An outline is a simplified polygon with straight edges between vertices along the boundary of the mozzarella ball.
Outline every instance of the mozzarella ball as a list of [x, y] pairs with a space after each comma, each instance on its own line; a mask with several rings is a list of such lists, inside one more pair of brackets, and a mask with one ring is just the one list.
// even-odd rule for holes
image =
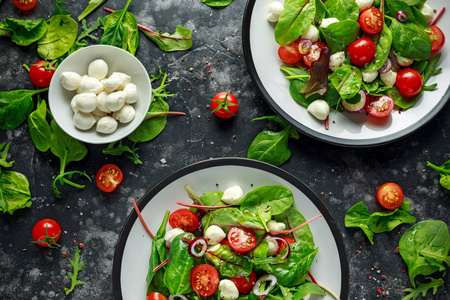
[[396, 59], [399, 65], [403, 67], [407, 67], [411, 65], [414, 61], [415, 60], [403, 57], [400, 57], [396, 56]]
[[362, 78], [364, 82], [369, 83], [373, 82], [377, 77], [378, 75], [378, 71], [370, 72], [366, 72], [362, 71], [361, 74], [362, 74]]
[[284, 5], [276, 0], [269, 5], [269, 12], [267, 16], [267, 20], [270, 22], [278, 22], [279, 17], [283, 11], [284, 9]]
[[330, 56], [329, 66], [330, 70], [331, 70], [334, 72], [345, 63], [345, 53], [344, 51], [340, 51], [335, 53]]
[[391, 70], [390, 71], [386, 73], [380, 74], [380, 78], [382, 82], [383, 82], [385, 86], [394, 86], [396, 81], [397, 73]]
[[127, 104], [125, 104], [120, 110], [113, 113], [112, 117], [122, 123], [128, 123], [134, 119], [135, 115], [135, 110], [131, 105]]
[[86, 113], [79, 111], [77, 111], [74, 115], [73, 119], [73, 123], [78, 129], [83, 130], [87, 130], [91, 128], [96, 122], [96, 120], [94, 116], [90, 113]]
[[113, 72], [112, 76], [113, 75], [115, 74], [119, 76], [122, 83], [117, 89], [118, 90], [123, 90], [125, 86], [131, 82], [131, 77], [128, 75], [124, 73], [118, 72]]
[[207, 248], [207, 252], [214, 252], [220, 248], [221, 244], [220, 243], [212, 246], [210, 246]]
[[106, 113], [102, 111], [97, 108], [95, 110], [90, 113], [95, 117], [96, 121], [98, 121], [103, 117], [107, 115]]
[[107, 96], [110, 94], [107, 92], [100, 92], [102, 93], [98, 94], [97, 99], [98, 100], [97, 107], [100, 111], [107, 113], [111, 113], [111, 110], [107, 108], [106, 103]]
[[104, 116], [98, 120], [96, 127], [96, 131], [101, 133], [108, 134], [112, 133], [116, 130], [118, 126], [118, 122], [113, 118], [109, 116]]
[[308, 106], [307, 111], [319, 120], [325, 120], [329, 114], [330, 110], [330, 108], [327, 102], [319, 99], [314, 101]]
[[265, 239], [268, 243], [268, 249], [267, 254], [268, 256], [272, 256], [277, 253], [279, 247], [277, 241], [273, 239], [269, 238], [271, 237], [269, 236]]
[[103, 60], [102, 59], [98, 59], [93, 61], [89, 64], [88, 71], [88, 76], [95, 78], [99, 80], [100, 80], [106, 77], [108, 72], [108, 67], [107, 63]]
[[106, 107], [111, 111], [117, 111], [121, 109], [125, 103], [126, 93], [122, 91], [117, 91], [119, 92], [114, 92], [110, 94], [106, 97]]
[[221, 199], [224, 202], [231, 205], [238, 203], [239, 201], [243, 199], [244, 195], [244, 193], [241, 187], [239, 186], [235, 186], [228, 188], [225, 190], [223, 195]]
[[137, 87], [135, 84], [131, 83], [130, 83], [126, 85], [123, 90], [126, 94], [126, 100], [125, 98], [126, 103], [131, 104], [137, 102]]
[[340, 21], [336, 18], [324, 18], [321, 23], [321, 27], [324, 28], [328, 27], [330, 24], [335, 23]]
[[95, 110], [97, 106], [97, 96], [93, 93], [82, 93], [74, 96], [72, 100], [73, 104], [71, 102], [71, 105], [75, 106], [78, 110], [82, 112], [89, 113]]
[[77, 107], [76, 106], [74, 99], [72, 97], [71, 103], [71, 107], [74, 113], [77, 113], [75, 112], [79, 111]]
[[61, 75], [61, 83], [63, 87], [67, 90], [72, 91], [76, 90], [79, 86], [81, 82], [81, 77], [78, 73], [74, 72], [63, 72]]
[[102, 79], [101, 81], [103, 85], [105, 90], [108, 92], [112, 92], [116, 90], [122, 83], [122, 81], [119, 75], [115, 74], [113, 74], [108, 78]]
[[420, 12], [424, 15], [429, 25], [430, 24], [431, 24], [434, 18], [434, 12], [432, 8], [427, 4], [423, 4], [420, 8]]
[[103, 91], [103, 84], [97, 79], [93, 77], [85, 76], [84, 75], [81, 79], [80, 85], [77, 89], [77, 93], [91, 93], [98, 94]]
[[301, 38], [302, 39], [308, 39], [312, 41], [310, 42], [317, 42], [319, 37], [319, 30], [313, 25], [309, 25], [309, 27], [302, 33]]
[[358, 5], [359, 11], [360, 13], [368, 8], [370, 8], [373, 4], [374, 0], [355, 0], [356, 4]]
[[164, 237], [165, 241], [166, 241], [167, 245], [170, 245], [175, 237], [179, 235], [184, 233], [184, 231], [183, 230], [179, 228], [177, 228], [167, 231]]
[[271, 221], [267, 222], [267, 226], [270, 231], [281, 231], [285, 230], [286, 226], [285, 224], [280, 222], [281, 223], [274, 221], [276, 220], [269, 220]]
[[226, 236], [225, 232], [218, 226], [216, 225], [212, 225], [208, 227], [205, 233], [205, 238], [208, 242], [209, 245], [216, 245], [222, 241]]
[[227, 279], [224, 279], [219, 282], [219, 288], [220, 292], [219, 292], [221, 299], [228, 300], [234, 300], [238, 298], [239, 296], [239, 292], [236, 286], [231, 280]]

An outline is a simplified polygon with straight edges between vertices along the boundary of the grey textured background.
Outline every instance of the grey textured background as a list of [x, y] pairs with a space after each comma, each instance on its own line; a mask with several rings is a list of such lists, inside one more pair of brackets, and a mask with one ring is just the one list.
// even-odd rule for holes
[[[84, 179], [76, 179], [88, 186], [83, 191], [63, 186], [61, 199], [54, 198], [50, 184], [59, 171], [59, 160], [49, 152], [43, 153], [36, 150], [30, 138], [26, 122], [13, 131], [0, 131], [0, 143], [11, 143], [10, 158], [15, 161], [14, 170], [25, 174], [29, 178], [33, 201], [32, 207], [18, 211], [13, 215], [0, 215], [0, 299], [112, 299], [112, 262], [118, 236], [132, 207], [130, 199], [142, 197], [147, 190], [166, 176], [189, 164], [214, 157], [246, 157], [249, 144], [258, 133], [273, 126], [265, 121], [250, 123], [253, 118], [272, 113], [253, 85], [244, 62], [241, 37], [242, 23], [245, 1], [236, 1], [223, 10], [214, 10], [197, 0], [134, 0], [129, 7], [140, 23], [152, 29], [173, 32], [178, 24], [190, 28], [193, 33], [194, 45], [191, 50], [183, 52], [164, 53], [142, 34], [137, 56], [150, 74], [156, 74], [159, 65], [169, 76], [169, 91], [176, 92], [176, 96], [168, 100], [171, 110], [187, 112], [186, 117], [169, 117], [166, 129], [153, 141], [140, 145], [138, 153], [144, 165], [135, 165], [124, 157], [105, 156], [100, 152], [105, 146], [88, 145], [89, 153], [82, 161], [70, 163], [67, 170], [83, 170], [94, 180], [98, 169], [106, 163], [116, 163], [124, 172], [124, 181], [118, 190], [110, 194], [103, 193], [93, 184]], [[426, 167], [426, 160], [440, 164], [450, 159], [447, 137], [450, 133], [449, 108], [448, 104], [431, 122], [410, 136], [391, 144], [374, 148], [355, 149], [338, 147], [319, 142], [304, 135], [298, 141], [290, 140], [292, 157], [282, 168], [293, 174], [313, 189], [330, 209], [337, 221], [345, 241], [350, 267], [350, 299], [375, 299], [382, 296], [376, 291], [380, 287], [388, 293], [386, 298], [399, 299], [404, 295], [403, 289], [409, 285], [406, 266], [399, 255], [394, 253], [400, 237], [410, 226], [405, 224], [392, 232], [375, 235], [375, 245], [371, 245], [360, 230], [344, 228], [344, 214], [355, 202], [364, 201], [371, 212], [381, 210], [375, 199], [376, 188], [388, 181], [396, 182], [404, 188], [406, 200], [412, 203], [412, 212], [419, 220], [438, 219], [450, 224], [450, 192], [439, 186], [439, 174]], [[34, 89], [22, 64], [30, 65], [40, 59], [33, 47], [19, 47], [6, 38], [0, 38], [0, 90]], [[32, 227], [41, 218], [55, 218], [64, 230], [60, 242], [63, 248], [50, 250], [30, 244]], [[231, 90], [240, 101], [240, 110], [235, 118], [225, 121], [213, 117], [209, 122], [210, 111], [205, 106], [216, 93]], [[62, 287], [71, 285], [65, 273], [71, 269], [68, 259], [60, 257], [64, 251], [72, 258], [76, 243], [80, 242], [86, 245], [82, 252], [82, 261], [88, 262], [78, 278], [86, 282], [66, 298]], [[4, 0], [0, 5], [0, 18], [51, 18], [55, 1], [39, 1], [32, 14], [21, 14], [9, 0]], [[69, 1], [66, 7], [76, 18], [87, 4], [88, 0]], [[435, 296], [428, 295], [427, 299], [449, 299], [450, 279], [447, 274], [444, 287], [440, 287]], [[125, 0], [108, 0], [103, 6], [119, 10], [126, 4]], [[89, 26], [99, 15], [107, 15], [101, 8], [87, 18]], [[383, 274], [387, 276], [387, 280], [380, 280]]]

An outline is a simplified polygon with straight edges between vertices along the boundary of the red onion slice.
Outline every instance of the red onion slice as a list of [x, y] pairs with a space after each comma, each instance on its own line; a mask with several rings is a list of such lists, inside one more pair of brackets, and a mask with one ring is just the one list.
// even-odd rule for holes
[[368, 101], [370, 97], [367, 96], [367, 92], [364, 90], [360, 90], [359, 92], [361, 97], [359, 102], [354, 104], [352, 104], [348, 102], [344, 99], [342, 99], [341, 103], [344, 110], [347, 112], [352, 114], [359, 113], [363, 112], [370, 101]]
[[280, 257], [284, 260], [287, 260], [289, 258], [290, 254], [290, 246], [288, 242], [284, 239], [280, 237], [274, 236], [266, 238], [269, 240], [270, 239], [282, 242], [286, 245], [286, 248], [287, 250], [283, 257]]
[[392, 63], [390, 59], [391, 58], [388, 58], [383, 66], [379, 69], [378, 70], [379, 73], [382, 74], [389, 72], [392, 68]]
[[398, 21], [400, 22], [404, 22], [408, 20], [408, 16], [406, 12], [402, 11], [398, 11], [395, 16]]
[[[194, 257], [197, 258], [201, 258], [205, 253], [208, 246], [207, 240], [201, 237], [197, 237], [192, 241], [190, 243], [188, 249], [189, 254]], [[201, 250], [200, 252], [196, 252], [196, 247], [200, 247], [200, 244], [203, 244], [203, 246], [201, 246]]]
[[[277, 279], [275, 275], [271, 274], [267, 274], [262, 276], [256, 281], [256, 282], [253, 288], [253, 293], [257, 296], [263, 296], [267, 295], [272, 288], [277, 282]], [[260, 286], [265, 282], [267, 282], [270, 281], [270, 285], [263, 291], [259, 291]]]
[[175, 295], [171, 295], [169, 296], [169, 300], [172, 300], [176, 298], [177, 297], [184, 300], [189, 300], [187, 297], [181, 294], [177, 294]]
[[301, 39], [299, 43], [298, 48], [299, 52], [303, 55], [305, 55], [309, 54], [311, 50], [312, 44], [311, 40], [307, 39]]

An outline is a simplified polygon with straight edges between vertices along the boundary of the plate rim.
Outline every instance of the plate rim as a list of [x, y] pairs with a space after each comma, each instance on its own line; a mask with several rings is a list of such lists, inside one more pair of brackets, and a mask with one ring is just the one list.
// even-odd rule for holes
[[250, 43], [250, 27], [253, 10], [256, 0], [247, 0], [242, 25], [242, 41], [244, 57], [247, 67], [250, 76], [257, 89], [271, 109], [291, 126], [300, 131], [309, 137], [327, 143], [334, 145], [348, 147], [369, 147], [386, 145], [404, 138], [414, 133], [424, 126], [436, 116], [449, 101], [450, 95], [450, 84], [446, 89], [441, 100], [428, 114], [418, 121], [409, 126], [408, 128], [383, 137], [355, 140], [344, 138], [338, 138], [321, 133], [306, 126], [297, 121], [281, 108], [266, 90], [257, 72], [253, 59]]
[[[339, 256], [341, 269], [341, 289], [340, 300], [348, 299], [349, 295], [349, 263], [345, 244], [343, 238], [336, 221], [324, 202], [316, 195], [312, 189], [295, 176], [280, 168], [264, 162], [245, 158], [232, 157], [226, 158], [215, 158], [194, 163], [184, 167], [164, 178], [147, 191], [137, 204], [138, 208], [142, 211], [144, 208], [154, 197], [158, 193], [172, 182], [190, 173], [213, 167], [228, 166], [237, 166], [253, 168], [271, 173], [287, 181], [301, 191], [316, 207], [322, 214], [328, 225], [335, 240]], [[123, 254], [128, 236], [135, 222], [138, 218], [137, 212], [133, 209], [124, 224], [118, 238], [115, 249], [112, 272], [112, 279], [113, 295], [114, 299], [123, 299], [120, 279]]]

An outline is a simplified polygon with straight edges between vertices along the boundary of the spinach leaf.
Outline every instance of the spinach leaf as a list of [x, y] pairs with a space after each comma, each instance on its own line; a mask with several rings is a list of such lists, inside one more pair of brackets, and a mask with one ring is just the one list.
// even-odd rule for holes
[[376, 43], [376, 54], [374, 59], [370, 63], [363, 67], [362, 72], [372, 72], [376, 71], [382, 67], [385, 63], [387, 61], [392, 43], [392, 34], [388, 27], [384, 24], [381, 32], [372, 36], [372, 40]]
[[328, 18], [331, 17], [330, 13], [327, 9], [322, 1], [323, 0], [315, 0], [316, 10], [316, 14], [314, 20], [314, 21], [316, 24], [320, 24], [324, 18]]
[[368, 238], [372, 245], [373, 241], [374, 232], [368, 227], [367, 222], [370, 217], [370, 214], [366, 206], [363, 202], [358, 202], [347, 211], [345, 215], [345, 227], [361, 228], [364, 232]]
[[397, 12], [402, 11], [406, 13], [408, 17], [408, 22], [415, 22], [415, 18], [412, 10], [408, 4], [405, 1], [401, 0], [386, 0], [386, 2], [385, 9], [389, 16], [390, 16], [395, 19]]
[[358, 6], [354, 0], [327, 0], [324, 4], [328, 10], [331, 16], [336, 18], [340, 21], [349, 20], [357, 21], [359, 16], [359, 10]]
[[[263, 240], [259, 242], [259, 244], [252, 252], [254, 258], [266, 258], [267, 256], [269, 244], [268, 243], [266, 240]], [[259, 239], [260, 239], [264, 237], [264, 234], [263, 236], [259, 237]]]
[[225, 202], [221, 201], [222, 195], [223, 197], [223, 193], [222, 191], [219, 191], [215, 192], [211, 192], [200, 196], [200, 200], [203, 205], [210, 206], [223, 206], [227, 205]]
[[420, 281], [417, 285], [417, 288], [410, 288], [404, 289], [405, 292], [410, 294], [403, 297], [401, 300], [415, 300], [419, 298], [420, 296], [425, 297], [429, 289], [433, 288], [433, 295], [435, 295], [438, 287], [444, 284], [444, 280], [441, 278], [437, 279], [430, 277], [426, 277], [430, 281], [426, 283], [420, 283]]
[[361, 71], [357, 67], [349, 65], [343, 65], [333, 73], [329, 77], [329, 79], [340, 95], [344, 99], [349, 99], [353, 97], [358, 93], [361, 88], [362, 82], [362, 78]]
[[411, 9], [414, 15], [416, 21], [415, 22], [416, 25], [422, 28], [425, 32], [429, 34], [431, 33], [431, 29], [426, 18], [421, 11], [417, 8], [413, 6], [412, 5]]
[[160, 31], [155, 32], [147, 28], [141, 26], [140, 28], [144, 35], [157, 44], [160, 49], [167, 52], [175, 51], [179, 51], [186, 50], [191, 48], [193, 44], [192, 39], [192, 33], [190, 29], [181, 26], [177, 26], [175, 32], [171, 35], [168, 33], [164, 33]]
[[307, 101], [303, 93], [300, 92], [309, 80], [309, 73], [306, 69], [284, 66], [280, 66], [280, 70], [287, 74], [287, 77], [291, 77], [289, 79], [290, 85], [289, 89], [291, 95], [296, 102], [301, 105], [306, 107], [313, 101]]
[[[336, 22], [331, 24], [325, 28], [320, 27], [320, 29], [328, 44], [333, 42], [347, 46], [358, 39], [360, 32], [360, 26], [358, 22], [351, 20], [343, 20], [345, 21]], [[336, 51], [332, 48], [332, 52], [335, 53]]]
[[37, 149], [42, 152], [46, 152], [50, 148], [51, 136], [51, 131], [50, 126], [46, 119], [47, 111], [47, 107], [46, 102], [43, 100], [39, 102], [36, 110], [28, 115], [28, 125], [31, 138]]
[[35, 94], [48, 90], [48, 88], [37, 90], [19, 90], [4, 92], [0, 92], [0, 130], [9, 130], [17, 128], [27, 117], [29, 113], [33, 111], [34, 104], [32, 97]]
[[426, 2], [428, 0], [402, 0], [406, 3], [411, 6], [420, 5]]
[[213, 263], [216, 268], [222, 276], [233, 277], [245, 277], [249, 276], [252, 270], [253, 266], [250, 260], [247, 256], [242, 256], [238, 255], [233, 251], [229, 245], [220, 245], [220, 247], [213, 251], [207, 251], [206, 256], [209, 261]]
[[[294, 228], [306, 222], [306, 220], [302, 214], [294, 207], [291, 207], [285, 211], [285, 212], [274, 217], [275, 221], [280, 222], [285, 224], [287, 230]], [[294, 241], [305, 245], [305, 247], [314, 248], [314, 243], [313, 236], [308, 224], [296, 230], [292, 233], [292, 237]]]
[[277, 24], [275, 28], [275, 39], [278, 44], [283, 45], [287, 45], [291, 43], [297, 39], [311, 24], [314, 19], [316, 11], [315, 2], [311, 2], [310, 0], [292, 0], [286, 3], [283, 11], [280, 16]]
[[402, 23], [391, 17], [391, 22], [390, 29], [392, 33], [393, 42], [392, 44], [395, 51], [401, 56], [416, 60], [425, 60], [429, 58], [431, 54], [431, 40], [428, 33], [426, 32], [420, 27], [414, 23]]
[[450, 190], [450, 161], [448, 161], [446, 162], [440, 166], [437, 166], [429, 162], [427, 162], [427, 166], [433, 169], [439, 173], [441, 177], [440, 178], [440, 185], [449, 190]]
[[22, 20], [18, 19], [6, 18], [0, 24], [0, 28], [12, 32], [7, 36], [11, 36], [11, 41], [21, 46], [27, 46], [43, 37], [46, 32], [48, 27], [47, 23], [44, 19], [28, 20]]
[[226, 234], [233, 227], [240, 226], [249, 227], [255, 230], [260, 230], [264, 231], [265, 229], [260, 222], [259, 223], [253, 215], [248, 215], [243, 213], [237, 208], [224, 208], [211, 211], [206, 215], [202, 218], [202, 224], [205, 231], [209, 221], [209, 226], [216, 225], [220, 227]]
[[37, 50], [40, 57], [44, 59], [51, 60], [55, 59], [65, 54], [72, 46], [76, 39], [78, 32], [78, 25], [76, 21], [66, 15], [56, 15], [49, 19], [47, 31], [43, 37], [38, 41], [38, 46]]
[[121, 141], [110, 143], [108, 147], [102, 150], [102, 153], [106, 155], [120, 156], [121, 155], [125, 152], [132, 154], [127, 156], [134, 164], [142, 164], [142, 162], [137, 156], [136, 151], [139, 149], [134, 147], [132, 149], [128, 146], [122, 144], [122, 140], [119, 140]]
[[302, 299], [306, 296], [312, 294], [325, 296], [325, 293], [320, 286], [314, 283], [310, 282], [304, 282], [296, 288], [295, 292], [293, 296], [293, 300], [298, 300]]
[[427, 276], [438, 271], [442, 272], [445, 271], [444, 262], [448, 265], [450, 264], [450, 258], [449, 254], [450, 248], [450, 237], [448, 228], [446, 224], [439, 220], [427, 220], [416, 224], [406, 231], [400, 239], [399, 244], [399, 248], [400, 254], [407, 264], [410, 281], [413, 287], [416, 287], [415, 276], [420, 275]]
[[105, 2], [107, 0], [90, 0], [87, 7], [85, 9], [78, 17], [78, 21], [80, 21], [84, 19], [85, 18], [97, 8]]
[[202, 2], [211, 7], [218, 8], [222, 8], [227, 6], [233, 2], [233, 0], [201, 0]]

